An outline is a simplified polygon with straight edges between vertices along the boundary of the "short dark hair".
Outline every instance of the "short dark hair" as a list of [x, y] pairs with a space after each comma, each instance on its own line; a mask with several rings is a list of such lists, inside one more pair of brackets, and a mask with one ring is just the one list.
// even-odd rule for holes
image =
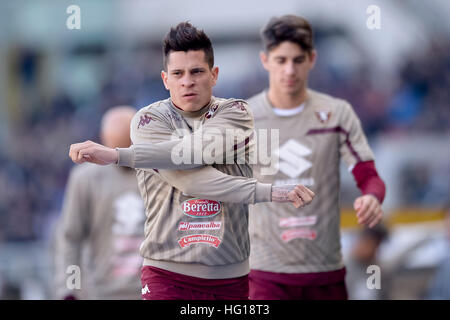
[[272, 18], [262, 30], [261, 35], [265, 51], [269, 51], [285, 41], [289, 41], [297, 44], [306, 52], [310, 53], [314, 48], [312, 27], [307, 20], [301, 17], [293, 15], [284, 15], [284, 16]]
[[186, 52], [190, 50], [203, 50], [205, 54], [205, 59], [211, 69], [214, 65], [214, 54], [211, 41], [204, 31], [198, 29], [188, 22], [181, 22], [176, 27], [172, 27], [163, 40], [163, 59], [164, 69], [167, 70], [168, 57], [171, 51], [182, 51]]

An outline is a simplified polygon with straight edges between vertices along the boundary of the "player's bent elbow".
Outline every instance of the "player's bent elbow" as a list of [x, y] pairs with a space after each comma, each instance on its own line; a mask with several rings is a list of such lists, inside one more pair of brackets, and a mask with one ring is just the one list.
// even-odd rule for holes
[[180, 183], [180, 181], [177, 181], [177, 184], [173, 186], [182, 192], [182, 193], [190, 195], [195, 196], [195, 193], [197, 193], [197, 191], [192, 182]]

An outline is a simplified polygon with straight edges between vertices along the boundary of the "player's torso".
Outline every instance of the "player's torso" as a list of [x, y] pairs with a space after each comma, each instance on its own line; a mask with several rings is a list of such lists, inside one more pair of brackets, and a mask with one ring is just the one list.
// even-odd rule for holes
[[140, 195], [134, 170], [112, 166], [95, 168], [97, 172], [93, 173], [90, 183], [91, 192], [89, 234], [90, 252], [92, 259], [91, 263], [96, 272], [94, 276], [96, 283], [104, 286], [104, 292], [99, 292], [103, 297], [106, 293], [111, 298], [116, 296], [128, 297], [132, 296], [139, 283], [134, 280], [139, 273], [142, 260], [139, 254], [139, 247], [144, 237], [144, 226], [145, 218], [144, 205]]
[[[259, 161], [253, 167], [255, 176], [258, 180], [276, 185], [295, 184], [302, 184], [313, 190], [318, 195], [329, 191], [330, 186], [339, 183], [339, 151], [340, 145], [339, 134], [339, 109], [333, 104], [329, 105], [313, 98], [307, 101], [302, 111], [294, 115], [288, 116], [277, 116], [265, 106], [261, 105], [266, 102], [260, 98], [252, 104], [250, 100], [250, 105], [253, 109], [257, 137], [267, 134], [268, 139], [267, 152], [264, 148], [264, 144], [259, 140], [257, 148], [258, 159], [265, 158], [264, 153], [271, 153], [273, 170]], [[314, 202], [306, 208], [313, 208], [317, 209]]]
[[[333, 104], [328, 104], [320, 99], [315, 99], [315, 93], [306, 102], [302, 111], [294, 115], [286, 116], [275, 115], [266, 97], [259, 95], [248, 101], [254, 115], [256, 132], [259, 137], [262, 130], [267, 130], [267, 136], [275, 139], [269, 139], [268, 149], [274, 154], [273, 162], [277, 163], [272, 171], [258, 163], [253, 167], [254, 175], [258, 180], [276, 185], [295, 184], [303, 184], [315, 192], [316, 196], [311, 205], [298, 209], [290, 204], [262, 203], [250, 207], [250, 230], [252, 238], [252, 256], [261, 261], [260, 256], [270, 255], [269, 250], [278, 252], [276, 259], [282, 268], [290, 263], [297, 265], [302, 262], [308, 268], [317, 260], [324, 265], [329, 261], [336, 263], [340, 260], [338, 195], [339, 185], [339, 131], [339, 109]], [[330, 257], [317, 258], [311, 259], [310, 254], [315, 250]], [[298, 266], [291, 269], [280, 269], [277, 271], [284, 272], [302, 269]], [[264, 152], [260, 150], [262, 145], [258, 144], [257, 153]]]
[[[248, 205], [237, 203], [225, 203], [191, 196], [182, 192], [159, 177], [156, 171], [150, 170], [139, 170], [138, 174], [143, 182], [140, 189], [151, 190], [142, 194], [146, 200], [146, 239], [141, 251], [146, 258], [171, 261], [202, 263], [208, 265], [234, 263], [245, 259], [249, 249], [244, 247], [248, 242]], [[185, 117], [167, 104], [160, 113], [171, 127], [175, 138], [181, 138], [192, 133], [197, 130], [212, 117], [219, 106], [225, 100], [214, 98], [205, 111], [194, 117]], [[214, 164], [213, 167], [220, 171], [230, 175], [252, 177], [252, 170], [249, 164], [225, 164]], [[244, 246], [243, 251], [237, 248]], [[193, 154], [191, 160], [195, 159]], [[196, 183], [195, 179], [192, 184]]]

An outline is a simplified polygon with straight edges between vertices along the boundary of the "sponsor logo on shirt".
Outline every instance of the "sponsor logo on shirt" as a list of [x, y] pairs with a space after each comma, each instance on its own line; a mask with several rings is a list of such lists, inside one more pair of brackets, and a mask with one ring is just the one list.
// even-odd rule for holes
[[310, 149], [293, 139], [290, 139], [282, 145], [278, 151], [280, 159], [281, 160], [278, 165], [280, 171], [291, 178], [299, 177], [302, 173], [312, 167], [312, 163], [304, 159], [304, 157], [310, 155], [312, 151]]
[[113, 200], [113, 209], [112, 214], [114, 218], [114, 222], [112, 226], [112, 230], [113, 236], [111, 245], [113, 249], [110, 255], [110, 260], [112, 264], [112, 276], [119, 278], [135, 275], [142, 267], [142, 257], [130, 253], [135, 253], [138, 249], [144, 237], [142, 227], [145, 221], [145, 214], [144, 205], [139, 194], [135, 192], [127, 192], [120, 195]]
[[279, 226], [282, 228], [291, 227], [306, 226], [310, 226], [316, 224], [317, 220], [317, 216], [308, 216], [304, 217], [293, 217], [281, 218], [279, 221]]
[[145, 115], [141, 115], [140, 120], [140, 121], [137, 128], [139, 129], [142, 126], [144, 126], [148, 124], [153, 120], [154, 120], [151, 116]]
[[285, 231], [281, 234], [281, 238], [284, 242], [288, 242], [294, 239], [300, 238], [304, 239], [315, 240], [317, 236], [316, 231], [314, 230], [303, 228], [299, 228], [297, 229], [290, 229]]
[[331, 112], [327, 110], [318, 110], [314, 112], [316, 113], [315, 114], [318, 119], [321, 123], [327, 123], [331, 116]]
[[142, 236], [142, 226], [145, 220], [145, 211], [142, 199], [138, 193], [134, 192], [128, 192], [121, 195], [114, 199], [113, 206], [114, 223], [112, 227], [112, 230], [115, 236]]
[[217, 230], [221, 228], [222, 222], [216, 222], [212, 221], [210, 222], [180, 222], [178, 229], [180, 231], [201, 230]]
[[184, 214], [190, 217], [197, 218], [208, 218], [213, 217], [221, 212], [222, 206], [220, 202], [211, 200], [195, 198], [184, 201], [182, 204], [182, 209]]
[[143, 295], [144, 295], [148, 293], [150, 293], [150, 288], [149, 290], [147, 283], [144, 288], [141, 289], [142, 296]]
[[169, 118], [173, 120], [178, 122], [182, 121], [181, 117], [177, 114], [174, 112], [175, 113], [166, 112], [165, 115]]
[[181, 248], [189, 247], [192, 244], [206, 244], [216, 248], [220, 245], [221, 241], [219, 238], [211, 235], [205, 234], [194, 234], [196, 235], [191, 235], [183, 237], [182, 238], [178, 240], [178, 242]]

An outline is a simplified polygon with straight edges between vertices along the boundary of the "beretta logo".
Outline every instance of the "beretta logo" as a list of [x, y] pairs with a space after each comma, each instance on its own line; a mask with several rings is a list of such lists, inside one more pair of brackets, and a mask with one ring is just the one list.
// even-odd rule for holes
[[220, 213], [222, 207], [220, 202], [211, 200], [195, 198], [184, 201], [182, 204], [182, 209], [184, 214], [191, 217], [196, 218], [206, 218], [213, 217]]

